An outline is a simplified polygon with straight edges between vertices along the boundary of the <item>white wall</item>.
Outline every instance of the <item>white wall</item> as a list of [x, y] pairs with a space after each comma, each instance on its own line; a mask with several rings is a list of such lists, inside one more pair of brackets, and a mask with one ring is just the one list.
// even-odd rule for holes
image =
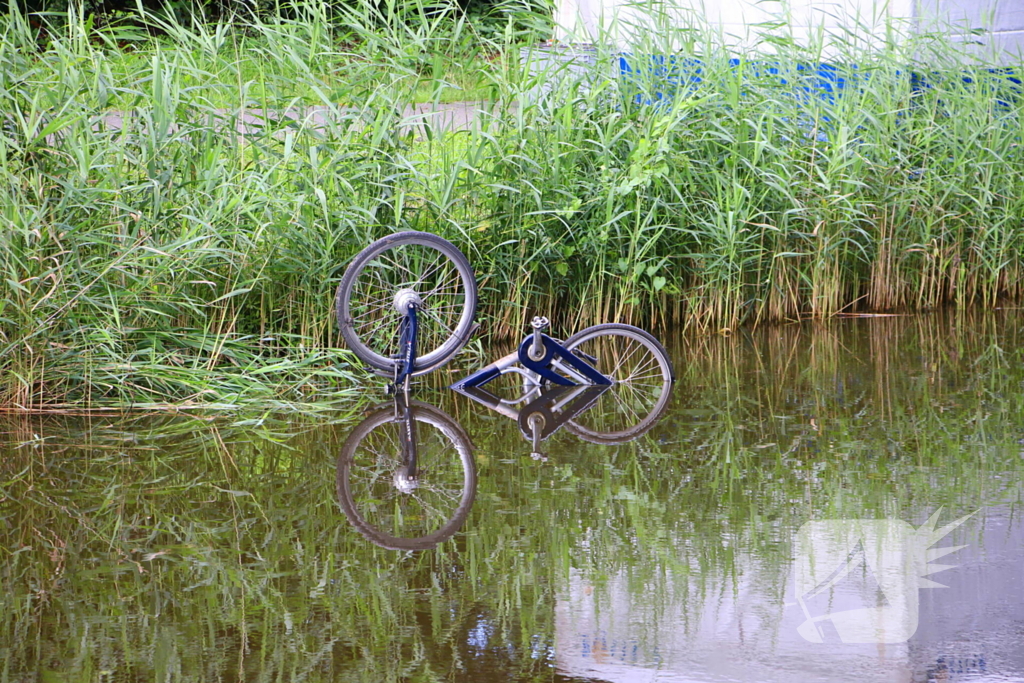
[[[1003, 61], [1013, 61], [1013, 56], [1024, 51], [1024, 0], [787, 0], [560, 0], [556, 10], [556, 40], [565, 43], [598, 41], [601, 35], [610, 36], [620, 49], [631, 49], [655, 36], [669, 35], [661, 26], [685, 27], [707, 25], [720, 32], [726, 44], [742, 49], [757, 44], [758, 25], [774, 22], [783, 24], [782, 31], [803, 45], [824, 44], [826, 56], [830, 51], [829, 33], [842, 33], [847, 40], [851, 32], [865, 46], [881, 43], [888, 28], [907, 33], [949, 28], [951, 24], [961, 28], [964, 34], [971, 29], [982, 29], [985, 34], [968, 36], [965, 40], [973, 52], [998, 51]], [[781, 29], [770, 29], [771, 34], [778, 35]]]
[[967, 29], [983, 29], [985, 33], [962, 39], [971, 43], [974, 50], [980, 52], [990, 52], [1002, 56], [1003, 61], [1022, 61], [1021, 56], [1024, 52], [1024, 0], [916, 0], [916, 21], [919, 30], [934, 30], [937, 24], [950, 24]]

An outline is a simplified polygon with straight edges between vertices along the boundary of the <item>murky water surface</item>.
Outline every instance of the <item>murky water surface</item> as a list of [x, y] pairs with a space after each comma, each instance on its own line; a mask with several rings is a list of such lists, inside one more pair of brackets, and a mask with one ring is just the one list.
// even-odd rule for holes
[[[323, 681], [1024, 681], [1024, 485], [1024, 315], [1010, 309], [990, 316], [855, 319], [822, 326], [794, 326], [673, 346], [679, 378], [661, 421], [634, 440], [604, 438], [583, 413], [534, 448], [512, 418], [448, 391], [419, 391], [410, 410], [418, 445], [415, 477], [402, 477], [402, 428], [377, 387], [348, 415], [193, 419], [181, 417], [6, 419], [0, 449], [0, 681]], [[927, 588], [928, 561], [953, 567], [929, 576], [948, 588]], [[553, 405], [547, 423], [567, 407]]]

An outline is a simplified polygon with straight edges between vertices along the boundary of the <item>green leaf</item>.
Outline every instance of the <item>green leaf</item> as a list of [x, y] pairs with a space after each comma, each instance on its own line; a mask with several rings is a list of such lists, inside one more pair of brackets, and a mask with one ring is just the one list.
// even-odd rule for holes
[[247, 293], [252, 290], [250, 288], [239, 288], [221, 296], [208, 303], [211, 305], [227, 299], [232, 298], [239, 295]]

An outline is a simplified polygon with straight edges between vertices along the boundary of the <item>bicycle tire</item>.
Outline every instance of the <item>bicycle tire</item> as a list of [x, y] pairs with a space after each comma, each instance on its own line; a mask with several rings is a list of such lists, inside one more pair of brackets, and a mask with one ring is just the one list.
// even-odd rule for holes
[[406, 231], [376, 240], [359, 253], [348, 266], [339, 284], [335, 299], [336, 315], [341, 335], [350, 350], [378, 374], [392, 376], [396, 367], [401, 322], [405, 316], [394, 307], [395, 296], [400, 291], [413, 291], [421, 299], [417, 317], [419, 324], [417, 357], [412, 375], [421, 375], [444, 364], [467, 342], [471, 333], [477, 304], [477, 288], [472, 269], [467, 259], [457, 247], [439, 236], [424, 232]]
[[563, 344], [568, 350], [575, 352], [597, 368], [599, 372], [613, 379], [613, 386], [589, 408], [565, 425], [567, 430], [586, 441], [601, 444], [618, 444], [634, 439], [650, 430], [658, 421], [668, 405], [675, 376], [670, 357], [659, 341], [643, 329], [620, 323], [604, 323], [587, 328], [569, 337]]
[[[396, 504], [408, 513], [418, 504], [428, 514], [430, 510], [421, 497], [410, 493], [397, 493], [393, 480], [394, 471], [402, 466], [400, 445], [392, 432], [392, 427], [398, 428], [401, 421], [392, 402], [380, 404], [356, 427], [343, 444], [337, 463], [336, 484], [339, 505], [353, 527], [368, 540], [382, 547], [395, 550], [422, 550], [434, 547], [455, 534], [462, 526], [474, 502], [476, 489], [476, 474], [472, 443], [463, 428], [443, 411], [426, 403], [410, 401], [411, 420], [434, 427], [427, 435], [417, 430], [417, 445], [422, 451], [419, 455], [419, 485], [416, 491], [428, 490], [437, 494], [438, 488], [459, 479], [460, 494], [452, 496], [442, 489], [438, 498], [459, 501], [454, 510], [441, 515], [443, 522], [416, 526], [416, 514], [408, 514], [398, 520], [389, 517], [387, 506]], [[369, 441], [378, 441], [393, 447], [377, 453]], [[451, 462], [452, 449], [458, 454], [458, 465]], [[404, 528], [397, 528], [405, 518], [413, 521]], [[368, 475], [356, 482], [357, 471]], [[431, 443], [440, 447], [435, 452]]]

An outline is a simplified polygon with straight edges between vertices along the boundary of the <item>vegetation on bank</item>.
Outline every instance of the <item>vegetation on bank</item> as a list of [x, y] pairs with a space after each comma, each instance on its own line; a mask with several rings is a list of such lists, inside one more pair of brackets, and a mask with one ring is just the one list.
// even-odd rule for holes
[[[364, 3], [339, 10], [311, 1], [288, 14], [191, 27], [158, 18], [159, 36], [145, 38], [71, 14], [44, 39], [24, 17], [9, 13], [0, 25], [0, 406], [22, 408], [68, 405], [298, 401], [352, 388], [358, 376], [333, 327], [330, 299], [347, 261], [370, 240], [398, 229], [441, 233], [466, 251], [481, 280], [483, 331], [496, 339], [516, 333], [530, 316], [543, 311], [564, 330], [609, 320], [709, 330], [856, 310], [928, 309], [946, 304], [987, 305], [1021, 294], [1024, 176], [1019, 85], [1003, 72], [965, 64], [957, 49], [932, 37], [895, 37], [884, 50], [858, 51], [851, 33], [847, 53], [831, 61], [848, 84], [839, 97], [818, 97], [816, 74], [798, 67], [823, 61], [819, 53], [792, 46], [779, 33], [764, 36], [779, 50], [769, 73], [753, 55], [737, 66], [708, 33], [668, 29], [650, 34], [631, 59], [638, 68], [630, 79], [605, 79], [606, 71], [538, 73], [520, 65], [521, 17], [483, 36], [456, 10]], [[445, 130], [428, 117], [412, 126], [403, 112], [409, 102], [451, 100], [459, 92], [489, 93], [493, 111], [470, 130]], [[676, 61], [646, 69], [644, 55], [677, 52]], [[598, 46], [597, 64], [612, 64], [613, 54]], [[314, 105], [322, 116], [288, 118], [280, 112], [307, 113]]]

